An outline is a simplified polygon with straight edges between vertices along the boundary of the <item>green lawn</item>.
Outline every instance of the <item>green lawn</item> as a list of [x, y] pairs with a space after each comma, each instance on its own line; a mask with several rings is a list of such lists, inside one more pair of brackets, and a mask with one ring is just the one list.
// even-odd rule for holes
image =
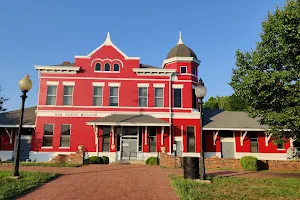
[[20, 179], [15, 179], [9, 178], [11, 175], [12, 171], [0, 171], [0, 200], [8, 199], [25, 194], [28, 190], [40, 185], [52, 179], [57, 176], [58, 176], [58, 174], [52, 173], [32, 172], [20, 172]]
[[35, 166], [50, 167], [78, 167], [82, 165], [77, 164], [73, 164], [63, 163], [59, 164], [59, 163], [41, 162], [21, 162], [20, 165], [23, 166]]
[[[51, 167], [79, 167], [83, 165], [75, 164], [63, 163], [57, 164], [59, 163], [42, 162], [20, 162], [20, 166], [34, 166]], [[6, 165], [9, 164], [13, 165], [13, 162], [0, 162], [0, 166], [2, 164]]]
[[254, 200], [263, 199], [286, 199], [300, 199], [300, 179], [293, 178], [289, 179], [284, 179], [274, 178], [270, 179], [260, 178], [247, 178], [225, 177], [219, 177], [211, 178], [212, 184], [205, 185], [192, 180], [187, 180], [180, 176], [170, 176], [171, 181], [171, 185], [175, 190], [178, 196], [182, 200], [187, 200], [212, 199], [216, 200], [229, 199], [256, 199]]

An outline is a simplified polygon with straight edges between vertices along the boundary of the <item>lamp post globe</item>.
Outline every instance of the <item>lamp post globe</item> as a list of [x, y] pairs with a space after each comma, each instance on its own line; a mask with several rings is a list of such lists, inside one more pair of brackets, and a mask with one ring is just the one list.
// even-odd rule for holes
[[22, 130], [23, 121], [24, 113], [24, 109], [25, 101], [27, 97], [26, 94], [32, 87], [32, 82], [30, 79], [29, 75], [25, 75], [25, 77], [20, 80], [19, 83], [19, 87], [22, 92], [21, 98], [22, 100], [21, 110], [21, 114], [19, 122], [19, 129], [16, 136], [15, 135], [14, 154], [14, 163], [13, 176], [18, 177], [19, 175], [19, 170], [20, 152], [20, 142]]
[[195, 94], [199, 99], [199, 104], [200, 122], [200, 160], [200, 168], [199, 170], [200, 174], [200, 178], [201, 180], [205, 180], [206, 179], [205, 170], [205, 164], [204, 151], [204, 147], [205, 143], [203, 135], [203, 108], [203, 98], [205, 97], [206, 93], [206, 88], [201, 78], [200, 78], [198, 83], [195, 89]]
[[198, 97], [201, 101], [206, 95], [206, 88], [201, 78], [200, 77], [198, 84], [195, 89], [195, 93], [196, 97]]
[[20, 80], [19, 83], [19, 87], [21, 90], [22, 91], [26, 91], [28, 92], [32, 87], [32, 81], [30, 79], [29, 75], [25, 75], [25, 77]]

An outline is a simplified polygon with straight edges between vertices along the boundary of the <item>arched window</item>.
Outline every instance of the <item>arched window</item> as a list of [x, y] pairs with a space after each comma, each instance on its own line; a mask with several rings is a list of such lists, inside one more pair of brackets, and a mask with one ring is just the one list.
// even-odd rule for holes
[[105, 65], [105, 71], [110, 71], [110, 65], [111, 64], [107, 63]]
[[119, 71], [120, 69], [120, 68], [119, 64], [114, 64], [114, 71]]
[[100, 63], [96, 63], [95, 67], [95, 71], [101, 71], [101, 64]]

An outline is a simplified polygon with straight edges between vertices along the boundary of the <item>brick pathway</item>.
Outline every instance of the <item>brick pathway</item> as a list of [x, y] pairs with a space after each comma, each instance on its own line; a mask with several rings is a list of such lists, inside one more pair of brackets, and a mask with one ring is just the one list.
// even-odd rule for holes
[[169, 185], [168, 173], [159, 167], [151, 167], [144, 165], [89, 165], [78, 168], [64, 168], [42, 167], [21, 167], [21, 170], [32, 171], [55, 172], [64, 174], [64, 175], [54, 180], [47, 183], [24, 196], [18, 199], [47, 200], [49, 199], [62, 200], [66, 200], [70, 199], [75, 200], [91, 200], [95, 199], [99, 200], [103, 199], [110, 200], [121, 199], [132, 200], [151, 200], [174, 200], [178, 199], [174, 191]]
[[[28, 171], [54, 172], [63, 174], [64, 175], [45, 184], [19, 199], [41, 199], [45, 200], [52, 199], [58, 200], [62, 199], [66, 200], [70, 199], [75, 200], [86, 199], [90, 200], [97, 199], [103, 199], [112, 200], [116, 199], [137, 200], [141, 199], [144, 200], [161, 200], [159, 199], [169, 200], [178, 199], [174, 191], [169, 185], [168, 174], [183, 174], [183, 169], [172, 169], [156, 167], [151, 167], [144, 165], [89, 165], [84, 167], [74, 168], [38, 167], [21, 167], [21, 170]], [[221, 170], [207, 170], [207, 175], [216, 176], [254, 177], [269, 178], [300, 178], [300, 173], [282, 173], [260, 172], [241, 172]], [[0, 169], [12, 169], [12, 166], [0, 165]]]

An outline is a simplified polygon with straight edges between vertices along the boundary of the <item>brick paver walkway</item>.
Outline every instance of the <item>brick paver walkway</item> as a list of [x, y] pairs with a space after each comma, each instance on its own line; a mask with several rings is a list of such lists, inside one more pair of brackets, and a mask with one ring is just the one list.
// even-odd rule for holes
[[21, 170], [34, 171], [55, 172], [64, 174], [64, 175], [54, 180], [47, 183], [24, 196], [18, 199], [43, 200], [72, 200], [91, 200], [95, 199], [100, 200], [104, 199], [107, 200], [140, 200], [138, 199], [145, 200], [174, 200], [178, 199], [174, 191], [169, 185], [169, 180], [166, 172], [159, 167], [151, 167], [144, 165], [90, 165], [77, 168], [64, 168], [42, 167], [21, 167]]
[[[45, 200], [52, 199], [58, 200], [62, 199], [66, 200], [70, 199], [75, 200], [86, 199], [90, 200], [97, 199], [101, 200], [102, 199], [112, 200], [116, 199], [137, 200], [161, 200], [159, 199], [168, 200], [178, 199], [174, 191], [169, 185], [168, 174], [176, 174], [183, 175], [183, 169], [173, 169], [142, 165], [88, 165], [77, 168], [36, 167], [21, 167], [21, 170], [28, 171], [55, 172], [63, 175], [56, 179], [47, 183], [24, 196], [18, 199], [41, 199]], [[207, 175], [214, 176], [256, 177], [267, 178], [300, 178], [300, 173], [282, 173], [260, 172], [240, 172], [221, 170], [207, 170]], [[12, 166], [0, 165], [0, 169], [12, 169]]]

